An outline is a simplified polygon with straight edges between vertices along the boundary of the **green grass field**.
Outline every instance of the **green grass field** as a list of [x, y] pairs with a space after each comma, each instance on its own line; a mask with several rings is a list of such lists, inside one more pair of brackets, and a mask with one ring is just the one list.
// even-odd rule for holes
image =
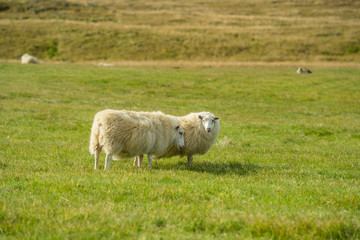
[[[315, 69], [312, 75], [297, 75], [293, 68], [187, 68], [117, 67], [104, 68], [86, 65], [27, 65], [0, 63], [0, 239], [253, 239], [360, 239], [360, 161], [360, 94], [359, 69]], [[102, 170], [105, 154], [101, 155], [101, 170], [93, 170], [94, 160], [88, 152], [90, 130], [94, 114], [105, 109], [159, 110], [176, 116], [204, 110], [210, 111], [221, 118], [221, 132], [216, 143], [207, 154], [195, 157], [193, 166], [187, 166], [186, 159], [177, 157], [155, 161], [152, 169], [132, 167], [133, 159], [113, 161], [109, 171]]]

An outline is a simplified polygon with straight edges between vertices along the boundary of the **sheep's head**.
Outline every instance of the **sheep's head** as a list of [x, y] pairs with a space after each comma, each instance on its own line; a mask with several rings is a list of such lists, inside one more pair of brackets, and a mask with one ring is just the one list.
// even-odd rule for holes
[[202, 116], [204, 115], [200, 115], [198, 116], [199, 118], [202, 122], [203, 128], [204, 126], [205, 131], [210, 132], [212, 131], [215, 126], [215, 121], [218, 121], [219, 119], [219, 117], [216, 117], [212, 115], [208, 115]]
[[180, 149], [184, 149], [185, 146], [184, 141], [184, 132], [182, 128], [179, 125], [175, 127], [176, 135], [176, 143], [178, 148]]

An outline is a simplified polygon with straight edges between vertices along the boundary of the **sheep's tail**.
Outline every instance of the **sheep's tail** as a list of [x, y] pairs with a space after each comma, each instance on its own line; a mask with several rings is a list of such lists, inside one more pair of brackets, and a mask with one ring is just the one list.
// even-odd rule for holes
[[101, 131], [102, 124], [99, 122], [94, 121], [93, 125], [92, 126], [90, 140], [90, 144], [89, 148], [90, 154], [95, 154], [95, 152], [101, 148], [99, 141], [100, 129]]

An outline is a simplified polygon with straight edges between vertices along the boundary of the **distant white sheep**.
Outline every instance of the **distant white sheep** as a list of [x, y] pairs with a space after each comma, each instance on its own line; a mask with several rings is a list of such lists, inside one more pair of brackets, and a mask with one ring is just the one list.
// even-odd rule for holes
[[39, 64], [39, 63], [38, 59], [26, 53], [27, 54], [22, 55], [21, 59], [21, 63], [24, 64]]
[[175, 117], [158, 112], [150, 116], [145, 116], [137, 112], [122, 110], [104, 110], [99, 112], [95, 116], [94, 121], [92, 126], [89, 149], [91, 154], [95, 154], [95, 169], [98, 169], [98, 161], [101, 150], [104, 149], [106, 154], [105, 165], [104, 169], [109, 169], [112, 158], [127, 157], [132, 157], [155, 152], [160, 153], [165, 152], [170, 145], [180, 148], [184, 148], [184, 142], [183, 131]]
[[99, 66], [107, 67], [111, 67], [115, 65], [108, 63], [99, 62], [98, 65]]
[[220, 123], [219, 118], [214, 116], [211, 112], [201, 112], [199, 113], [191, 113], [187, 115], [182, 117], [178, 117], [179, 122], [184, 131], [184, 136], [185, 148], [179, 150], [175, 145], [171, 145], [168, 149], [164, 154], [155, 154], [156, 158], [165, 158], [174, 156], [178, 155], [183, 156], [187, 156], [189, 166], [191, 164], [193, 159], [193, 155], [199, 154], [202, 155], [206, 153], [215, 142], [219, 134], [220, 130]]
[[297, 70], [297, 74], [310, 73], [312, 73], [312, 71], [310, 70], [299, 67]]

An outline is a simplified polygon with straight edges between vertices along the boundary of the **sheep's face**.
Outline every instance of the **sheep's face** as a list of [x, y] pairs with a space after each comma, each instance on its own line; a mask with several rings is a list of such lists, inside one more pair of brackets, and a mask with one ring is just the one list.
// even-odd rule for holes
[[212, 131], [215, 126], [215, 120], [216, 122], [219, 118], [218, 117], [210, 116], [211, 115], [203, 116], [199, 115], [199, 118], [202, 122], [203, 128], [204, 126], [205, 131], [210, 132]]
[[185, 147], [184, 140], [184, 133], [183, 129], [179, 126], [178, 126], [175, 128], [176, 132], [176, 142], [177, 146], [179, 149], [183, 149]]

